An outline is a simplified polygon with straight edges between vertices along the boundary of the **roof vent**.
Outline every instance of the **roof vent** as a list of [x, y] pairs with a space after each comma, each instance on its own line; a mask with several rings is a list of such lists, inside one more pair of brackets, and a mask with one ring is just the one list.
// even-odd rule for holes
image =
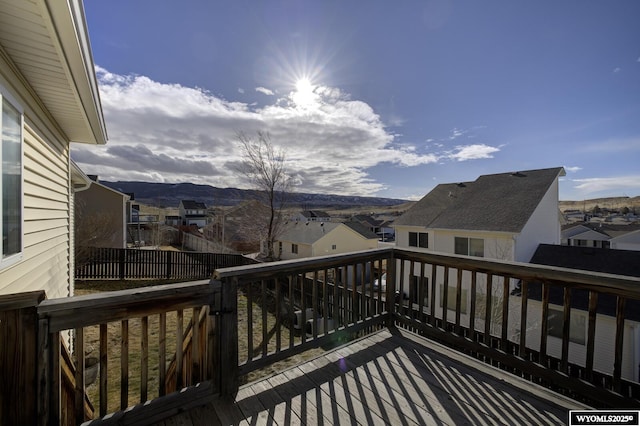
[[465, 187], [467, 186], [463, 183], [461, 182], [456, 185], [459, 187]]
[[514, 172], [513, 173], [512, 171], [511, 176], [520, 177], [524, 177], [526, 176], [522, 173], [518, 171]]

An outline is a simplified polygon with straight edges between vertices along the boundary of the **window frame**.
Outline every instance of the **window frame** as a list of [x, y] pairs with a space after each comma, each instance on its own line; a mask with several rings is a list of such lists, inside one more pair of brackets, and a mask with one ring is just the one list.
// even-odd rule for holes
[[[4, 242], [0, 247], [0, 271], [22, 260], [24, 252], [24, 155], [24, 109], [21, 103], [16, 100], [0, 82], [0, 188], [2, 188], [3, 182], [3, 140], [2, 135], [4, 102], [7, 102], [16, 111], [19, 116], [19, 159], [20, 163], [19, 192], [20, 214], [19, 223], [20, 235], [19, 250], [5, 258], [4, 253]], [[0, 228], [2, 236], [4, 237], [4, 213], [0, 218]], [[4, 202], [3, 197], [0, 197], [0, 210], [4, 210]]]
[[[484, 257], [484, 244], [485, 240], [483, 238], [467, 237], [459, 237], [455, 236], [454, 239], [454, 254], [479, 257]], [[476, 254], [477, 250], [472, 253], [471, 246], [472, 248], [472, 239], [475, 243], [482, 242], [482, 254], [480, 255]], [[458, 243], [463, 241], [461, 240], [466, 240], [466, 250], [464, 253], [458, 250], [459, 246]]]
[[291, 253], [294, 254], [298, 254], [298, 244], [292, 243], [291, 246]]
[[409, 231], [408, 240], [408, 246], [418, 248], [429, 248], [428, 239], [428, 232]]

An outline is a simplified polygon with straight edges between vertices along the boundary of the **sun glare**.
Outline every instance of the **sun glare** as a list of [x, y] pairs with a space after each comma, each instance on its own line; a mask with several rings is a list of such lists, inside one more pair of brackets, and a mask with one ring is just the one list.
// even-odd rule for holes
[[313, 104], [318, 95], [314, 91], [315, 87], [308, 78], [299, 78], [295, 84], [296, 90], [293, 94], [293, 99], [296, 105], [303, 106], [308, 106]]

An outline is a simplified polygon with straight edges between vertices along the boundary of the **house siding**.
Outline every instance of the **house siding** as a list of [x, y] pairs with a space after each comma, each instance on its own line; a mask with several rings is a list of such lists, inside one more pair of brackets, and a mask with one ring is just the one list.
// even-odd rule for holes
[[[364, 238], [359, 234], [349, 228], [345, 225], [341, 225], [318, 240], [313, 246], [313, 256], [320, 256], [358, 251], [362, 250], [378, 248], [378, 240], [368, 239]], [[336, 249], [331, 248], [335, 245]]]
[[71, 198], [69, 146], [55, 124], [48, 119], [49, 115], [41, 109], [38, 101], [28, 96], [28, 92], [21, 85], [21, 79], [9, 71], [13, 69], [0, 57], [0, 83], [23, 106], [23, 248], [22, 259], [13, 265], [0, 269], [0, 294], [7, 294], [45, 289], [48, 298], [66, 297], [72, 294], [72, 278], [70, 272], [71, 244], [70, 222]]
[[[607, 349], [615, 347], [615, 337], [616, 323], [615, 318], [607, 315], [597, 314], [596, 323], [597, 324], [594, 343], [594, 370], [613, 375], [614, 361], [614, 351]], [[625, 320], [622, 355], [621, 374], [622, 378], [639, 382], [638, 372], [640, 360], [640, 343], [638, 331], [640, 327], [640, 322]], [[527, 339], [526, 346], [535, 350], [539, 350], [540, 344], [541, 302], [529, 299], [527, 323]], [[586, 345], [570, 342], [568, 358], [570, 362], [582, 366], [586, 365]], [[549, 336], [547, 340], [547, 353], [557, 358], [561, 358], [562, 341], [558, 338]], [[514, 321], [514, 329], [519, 326], [519, 313], [509, 312]], [[584, 315], [588, 320], [588, 312], [572, 308], [571, 315]], [[562, 310], [561, 306], [549, 304], [550, 308]]]
[[127, 221], [126, 212], [127, 196], [99, 184], [92, 183], [89, 188], [76, 194], [76, 206], [81, 218], [84, 214], [88, 217], [94, 214], [102, 214], [100, 225], [111, 230], [108, 234], [100, 235], [92, 244], [92, 246], [100, 247], [123, 248], [127, 248]]
[[515, 258], [512, 260], [523, 262], [529, 262], [539, 244], [560, 244], [561, 236], [560, 214], [558, 208], [559, 190], [557, 178], [550, 187], [517, 237], [515, 251]]

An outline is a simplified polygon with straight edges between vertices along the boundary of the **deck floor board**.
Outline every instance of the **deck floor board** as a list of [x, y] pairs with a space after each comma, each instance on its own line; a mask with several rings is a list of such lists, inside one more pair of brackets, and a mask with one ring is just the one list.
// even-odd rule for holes
[[566, 424], [569, 410], [588, 408], [579, 403], [435, 343], [407, 332], [386, 329], [345, 345], [299, 365], [242, 387], [232, 404], [216, 401], [166, 420], [163, 425], [217, 424], [276, 425], [302, 424], [309, 425], [419, 425], [423, 424], [446, 425], [459, 425]]

